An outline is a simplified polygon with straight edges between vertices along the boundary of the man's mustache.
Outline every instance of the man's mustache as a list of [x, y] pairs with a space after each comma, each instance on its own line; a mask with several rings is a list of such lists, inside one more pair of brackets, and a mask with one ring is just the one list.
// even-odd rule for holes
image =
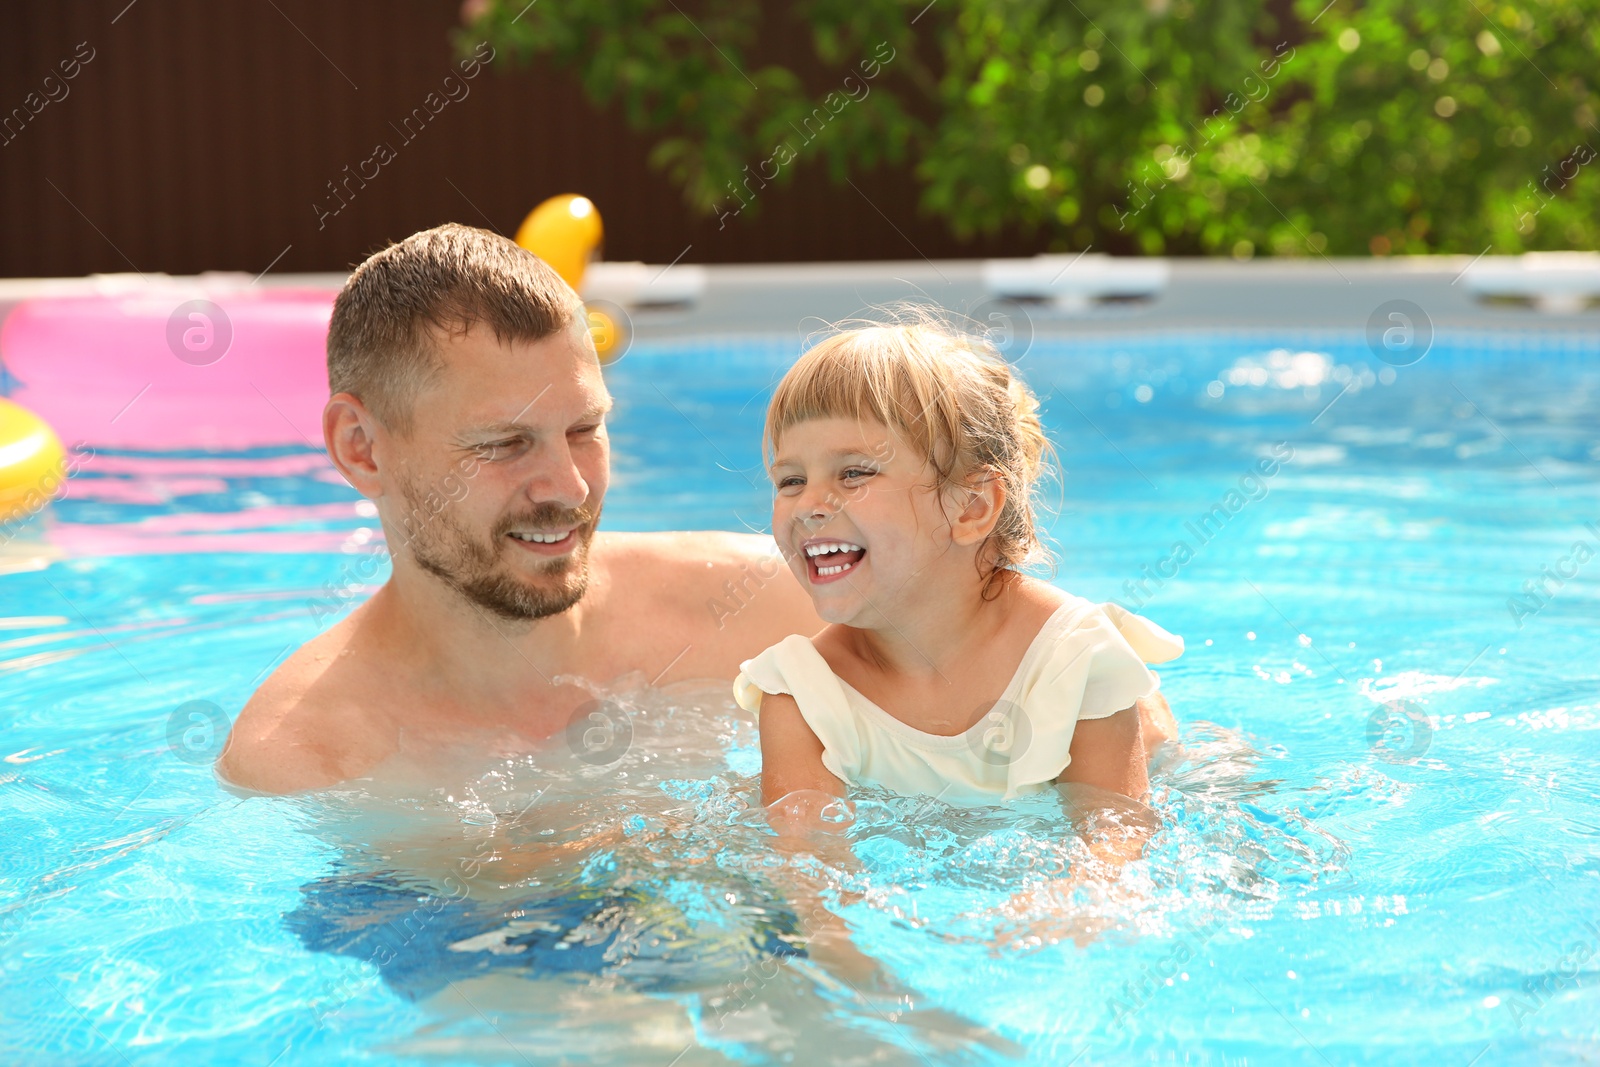
[[585, 507], [574, 509], [551, 505], [541, 505], [529, 511], [505, 517], [496, 524], [493, 535], [498, 539], [517, 529], [538, 528], [586, 528], [595, 521], [595, 513]]

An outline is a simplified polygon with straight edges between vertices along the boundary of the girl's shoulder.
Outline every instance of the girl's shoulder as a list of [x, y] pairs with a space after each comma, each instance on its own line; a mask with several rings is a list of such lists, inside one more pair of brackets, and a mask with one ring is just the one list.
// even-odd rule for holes
[[1026, 575], [1019, 575], [1015, 580], [1008, 582], [1002, 595], [1011, 598], [1007, 613], [1021, 616], [1018, 621], [1024, 625], [1036, 630], [1041, 628], [1067, 605], [1083, 607], [1093, 603], [1083, 598], [1075, 595], [1049, 583]]
[[1034, 577], [1019, 574], [1016, 578], [1006, 584], [1005, 588], [1009, 594], [1021, 602], [1032, 604], [1053, 611], [1066, 603], [1077, 601], [1081, 599], [1050, 583]]
[[867, 665], [858, 652], [849, 627], [830, 623], [808, 640], [821, 658], [836, 675], [843, 671], [848, 674], [852, 666], [861, 667]]
[[1086, 641], [1100, 645], [1108, 637], [1115, 645], [1124, 645], [1148, 663], [1162, 663], [1181, 655], [1184, 649], [1183, 639], [1167, 631], [1155, 622], [1111, 602], [1101, 603], [1078, 596], [1036, 579], [1024, 578], [1014, 591], [1026, 620], [1018, 619], [1027, 630], [1037, 633], [1035, 648], [1041, 651], [1050, 646], [1070, 646]]

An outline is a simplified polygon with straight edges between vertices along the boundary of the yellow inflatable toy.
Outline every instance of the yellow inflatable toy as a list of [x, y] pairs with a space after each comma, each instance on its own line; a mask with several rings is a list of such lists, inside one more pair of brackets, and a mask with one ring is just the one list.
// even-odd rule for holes
[[[548, 198], [536, 207], [524, 220], [515, 236], [515, 242], [547, 262], [574, 290], [580, 290], [587, 266], [596, 253], [603, 237], [603, 226], [595, 205], [587, 198], [572, 193]], [[625, 326], [613, 312], [590, 306], [588, 317], [597, 352], [603, 362], [626, 347]]]
[[39, 510], [53, 498], [66, 476], [67, 464], [64, 451], [54, 432], [42, 419], [16, 404], [0, 398], [0, 525], [13, 523]]
[[575, 290], [579, 290], [589, 261], [603, 238], [602, 223], [594, 204], [583, 196], [566, 194], [547, 199], [535, 208], [522, 223], [515, 237], [516, 243], [543, 259]]

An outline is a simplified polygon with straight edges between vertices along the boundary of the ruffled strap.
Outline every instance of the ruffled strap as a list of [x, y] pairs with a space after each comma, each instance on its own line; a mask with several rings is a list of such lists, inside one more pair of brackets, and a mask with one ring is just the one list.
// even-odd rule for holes
[[844, 687], [807, 636], [793, 634], [742, 665], [733, 685], [734, 699], [745, 710], [758, 715], [764, 693], [792, 695], [804, 720], [824, 746], [822, 758], [825, 767], [845, 783], [857, 780], [863, 753], [868, 749], [867, 740], [861, 736], [862, 727], [852, 711]]
[[1112, 622], [1118, 631], [1138, 655], [1148, 664], [1158, 664], [1167, 662], [1180, 656], [1185, 651], [1185, 643], [1182, 637], [1172, 634], [1149, 619], [1129, 611], [1118, 604], [1108, 602], [1100, 605], [1100, 609]]
[[1160, 680], [1146, 667], [1146, 662], [1166, 662], [1183, 653], [1183, 639], [1115, 604], [1104, 604], [1076, 614], [1027, 672], [1018, 691], [1017, 706], [1006, 711], [1017, 720], [1012, 726], [1014, 755], [1009, 764], [1005, 800], [1010, 800], [1026, 787], [1054, 781], [1070, 763], [1070, 747], [1078, 720], [1104, 718], [1128, 708], [1157, 689]]

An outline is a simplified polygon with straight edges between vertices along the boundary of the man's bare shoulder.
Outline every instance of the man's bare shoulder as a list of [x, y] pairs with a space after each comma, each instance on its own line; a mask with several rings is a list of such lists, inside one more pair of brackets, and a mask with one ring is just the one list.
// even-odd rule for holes
[[667, 563], [677, 564], [673, 571], [680, 571], [685, 562], [731, 567], [767, 560], [782, 562], [775, 543], [769, 535], [716, 531], [676, 531], [666, 532], [631, 533], [601, 532], [596, 536], [602, 551], [618, 566], [641, 567]]
[[353, 679], [341, 677], [338, 662], [347, 649], [357, 623], [353, 614], [298, 649], [257, 689], [233, 725], [226, 745], [216, 764], [216, 771], [229, 785], [259, 793], [280, 794], [325, 787], [361, 774], [390, 754], [392, 731], [381, 730], [366, 711], [369, 702], [353, 699], [349, 690]]
[[[610, 555], [612, 574], [622, 585], [647, 598], [657, 618], [676, 618], [690, 639], [701, 641], [706, 651], [719, 650], [732, 665], [793, 633], [813, 634], [823, 626], [809, 599], [769, 536], [715, 531], [610, 535], [604, 550]], [[729, 627], [736, 616], [739, 625]]]
[[666, 533], [629, 533], [608, 535], [604, 547], [612, 574], [637, 591], [703, 606], [707, 598], [739, 594], [736, 590], [768, 587], [772, 609], [788, 613], [803, 604], [809, 614], [809, 599], [794, 579], [770, 536], [719, 531], [685, 531]]

